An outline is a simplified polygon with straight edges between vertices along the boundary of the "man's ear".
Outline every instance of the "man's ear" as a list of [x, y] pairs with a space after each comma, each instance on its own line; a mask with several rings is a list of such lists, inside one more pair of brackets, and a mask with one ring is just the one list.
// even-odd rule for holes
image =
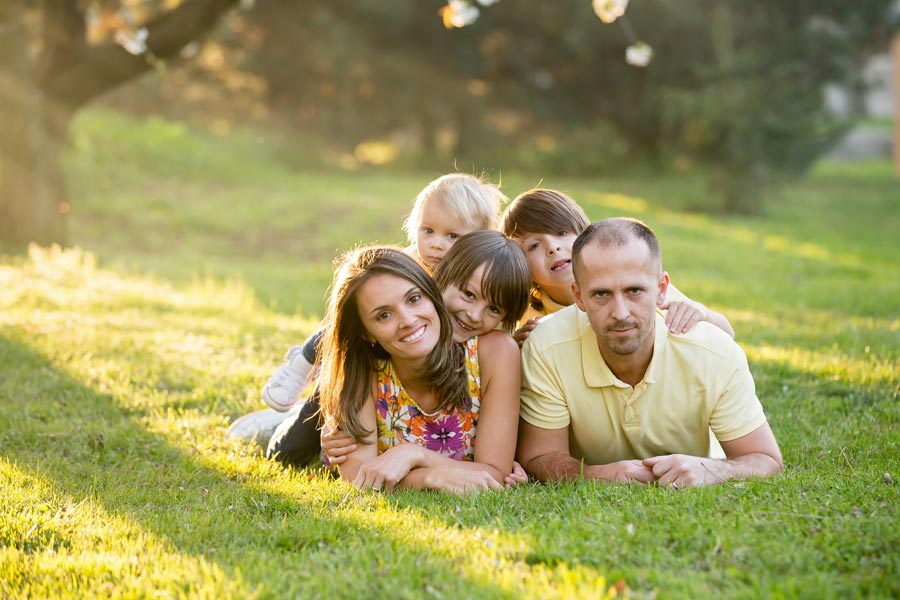
[[573, 281], [571, 285], [573, 293], [575, 299], [575, 303], [581, 311], [586, 312], [585, 306], [583, 300], [579, 287], [576, 281]]
[[666, 294], [670, 281], [669, 277], [667, 272], [663, 271], [659, 277], [658, 286], [658, 295], [656, 304], [660, 307], [666, 304]]

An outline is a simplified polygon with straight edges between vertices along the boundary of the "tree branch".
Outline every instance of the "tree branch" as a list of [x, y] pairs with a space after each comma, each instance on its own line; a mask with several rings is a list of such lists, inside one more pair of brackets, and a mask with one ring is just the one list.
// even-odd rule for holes
[[[60, 70], [58, 62], [44, 71], [49, 75], [42, 82], [41, 88], [51, 96], [74, 108], [85, 104], [97, 96], [126, 82], [149, 70], [151, 65], [146, 56], [129, 54], [126, 50], [117, 44], [110, 42], [100, 46], [89, 47], [80, 55], [82, 59]], [[144, 25], [148, 32], [147, 43], [149, 54], [158, 59], [174, 58], [184, 47], [212, 30], [223, 14], [237, 4], [238, 0], [185, 0], [181, 5]], [[83, 42], [83, 35], [81, 40], [71, 40], [74, 50]], [[69, 3], [65, 0], [48, 0], [48, 7], [54, 3]]]
[[85, 14], [79, 3], [68, 0], [43, 0], [42, 5], [41, 52], [37, 62], [35, 75], [38, 82], [51, 81], [55, 76], [77, 65], [83, 58], [87, 50]]

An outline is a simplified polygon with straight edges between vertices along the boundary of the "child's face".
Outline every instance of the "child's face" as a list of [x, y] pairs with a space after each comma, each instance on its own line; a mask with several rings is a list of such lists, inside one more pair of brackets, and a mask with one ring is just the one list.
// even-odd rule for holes
[[439, 201], [430, 198], [424, 203], [416, 232], [416, 250], [421, 260], [427, 264], [430, 269], [434, 270], [452, 246], [459, 238], [468, 233], [479, 230], [479, 228], [459, 220]]
[[574, 280], [571, 265], [571, 256], [573, 244], [578, 235], [569, 231], [560, 231], [555, 233], [528, 233], [517, 240], [525, 254], [531, 273], [533, 281], [543, 288], [554, 289], [568, 289]]
[[451, 321], [453, 329], [453, 338], [455, 342], [463, 342], [471, 337], [485, 334], [497, 328], [506, 315], [506, 311], [488, 301], [482, 294], [482, 279], [485, 265], [481, 265], [472, 275], [466, 284], [461, 289], [452, 284], [444, 290], [443, 297], [445, 305], [451, 316]]

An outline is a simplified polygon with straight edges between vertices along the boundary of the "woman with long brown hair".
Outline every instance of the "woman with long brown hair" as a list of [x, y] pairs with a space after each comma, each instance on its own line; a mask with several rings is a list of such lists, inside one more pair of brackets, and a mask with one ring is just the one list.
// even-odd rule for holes
[[347, 254], [337, 272], [331, 294], [321, 346], [320, 373], [317, 381], [326, 428], [338, 428], [358, 439], [357, 447], [338, 468], [341, 476], [360, 487], [391, 491], [395, 486], [456, 492], [501, 488], [512, 469], [518, 422], [519, 354], [514, 340], [505, 332], [493, 331], [455, 344], [451, 319], [444, 306], [439, 288], [423, 268], [400, 249], [387, 246], [362, 247]]

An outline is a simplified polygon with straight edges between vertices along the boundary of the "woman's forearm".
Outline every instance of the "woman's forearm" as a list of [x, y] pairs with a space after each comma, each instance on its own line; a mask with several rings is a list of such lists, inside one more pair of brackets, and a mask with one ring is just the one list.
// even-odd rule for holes
[[427, 489], [459, 494], [472, 492], [503, 489], [505, 485], [489, 472], [485, 465], [464, 461], [457, 461], [450, 459], [453, 464], [448, 466], [419, 468], [412, 470], [397, 486], [412, 489]]
[[420, 446], [416, 446], [420, 452], [420, 457], [415, 466], [418, 469], [429, 469], [453, 467], [475, 471], [487, 471], [492, 477], [501, 482], [508, 473], [490, 463], [486, 462], [462, 461], [453, 459], [437, 452]]

